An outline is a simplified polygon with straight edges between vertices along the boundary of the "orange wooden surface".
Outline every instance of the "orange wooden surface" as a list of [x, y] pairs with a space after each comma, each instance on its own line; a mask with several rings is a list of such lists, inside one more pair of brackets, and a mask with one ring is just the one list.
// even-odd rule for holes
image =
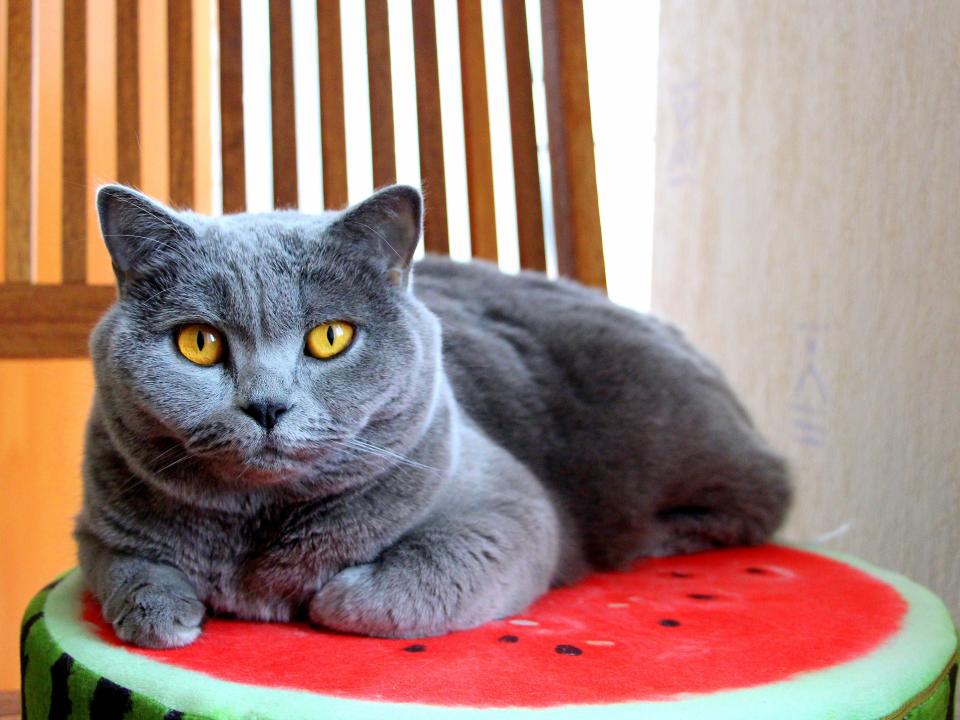
[[0, 361], [0, 465], [2, 472], [3, 499], [0, 503], [0, 608], [0, 688], [16, 688], [19, 682], [18, 642], [20, 621], [27, 602], [51, 578], [75, 564], [75, 548], [70, 534], [73, 517], [79, 509], [82, 430], [92, 393], [92, 377], [89, 360], [17, 361]]
[[117, 118], [117, 179], [123, 183], [139, 186], [140, 180], [139, 124], [140, 120], [139, 103], [140, 88], [139, 79], [139, 3], [121, 0], [116, 6], [116, 63], [123, 71], [116, 74], [116, 87], [118, 111]]
[[62, 256], [61, 261], [62, 283], [81, 284], [86, 283], [87, 255], [86, 193], [77, 191], [86, 185], [86, 159], [87, 37], [87, 0], [69, 0], [63, 4], [63, 62], [67, 71], [63, 73], [62, 146]]
[[497, 262], [497, 241], [493, 175], [483, 31], [480, 0], [458, 0], [458, 20], [465, 146], [472, 257]]
[[508, 85], [519, 253], [521, 268], [546, 271], [543, 216], [537, 143], [535, 125], [525, 0], [503, 0], [503, 19]]
[[298, 189], [294, 87], [292, 10], [290, 0], [271, 0], [269, 7], [270, 70], [271, 76], [272, 144], [274, 207], [278, 209], [296, 208], [298, 204]]
[[558, 266], [560, 274], [602, 289], [605, 285], [605, 273], [595, 171], [594, 148], [589, 100], [583, 9], [580, 4], [561, 0], [543, 0], [541, 6], [543, 41], [544, 74], [553, 193], [554, 227]]
[[7, 44], [6, 73], [6, 101], [7, 113], [5, 149], [6, 175], [13, 180], [6, 185], [5, 221], [6, 279], [15, 282], [28, 282], [33, 274], [30, 249], [29, 190], [23, 179], [28, 176], [31, 162], [30, 122], [29, 117], [31, 74], [31, 56], [28, 39], [34, 22], [30, 4], [22, 0], [8, 0], [7, 22], [10, 36]]
[[[71, 528], [81, 497], [80, 469], [84, 425], [92, 397], [92, 370], [88, 360], [4, 360], [0, 362], [0, 550], [0, 690], [19, 687], [18, 637], [21, 614], [32, 595], [55, 575], [76, 564]], [[61, 281], [61, 231], [63, 44], [62, 0], [43, 0], [37, 22], [38, 117], [35, 124], [37, 174], [29, 185], [35, 219], [32, 232], [36, 248], [36, 275], [39, 282], [56, 283]], [[87, 0], [87, 164], [84, 193], [88, 238], [86, 257], [88, 283], [104, 284], [113, 282], [108, 256], [99, 237], [92, 201], [96, 185], [116, 179], [117, 164], [115, 0]], [[160, 0], [139, 3], [139, 84], [142, 102], [139, 123], [141, 188], [161, 198], [167, 198], [169, 180], [166, 47], [166, 1]], [[209, 1], [193, 2], [193, 57], [209, 58], [211, 10]], [[209, 125], [209, 64], [193, 62], [194, 118], [201, 127]], [[204, 211], [210, 207], [210, 163], [196, 163], [194, 170], [195, 206]], [[194, 134], [194, 156], [210, 157], [209, 133]], [[0, 1], [0, 54], [5, 53], [7, 0]], [[5, 147], [0, 142], [0, 167], [5, 163]], [[0, 110], [0, 137], [7, 117]], [[5, 238], [0, 236], [0, 258], [4, 255]], [[0, 77], [0, 97], [5, 97], [5, 84]], [[0, 177], [0, 204], [3, 200], [3, 181]]]
[[220, 52], [221, 157], [223, 205], [223, 212], [228, 214], [245, 211], [246, 207], [245, 152], [244, 143], [242, 44], [242, 21], [240, 0], [219, 0], [219, 13], [218, 20]]
[[195, 31], [191, 0], [167, 0], [168, 111], [170, 140], [169, 150], [170, 202], [176, 207], [187, 208], [193, 206], [195, 185], [194, 170], [194, 136], [199, 124], [195, 125], [194, 108], [194, 76], [193, 72], [194, 56], [193, 36]]
[[369, 97], [371, 113], [371, 140], [374, 186], [378, 188], [396, 182], [396, 168], [392, 85], [388, 9], [386, 0], [367, 0], [365, 4], [369, 83]]
[[318, 0], [317, 5], [319, 77], [320, 82], [321, 144], [321, 159], [323, 175], [324, 206], [329, 209], [340, 209], [348, 203], [348, 180], [346, 164], [346, 145], [340, 11], [339, 0]]
[[427, 251], [440, 254], [449, 254], [449, 246], [444, 157], [435, 13], [434, 0], [412, 0], [418, 127], [421, 180], [428, 210], [424, 218], [424, 245]]

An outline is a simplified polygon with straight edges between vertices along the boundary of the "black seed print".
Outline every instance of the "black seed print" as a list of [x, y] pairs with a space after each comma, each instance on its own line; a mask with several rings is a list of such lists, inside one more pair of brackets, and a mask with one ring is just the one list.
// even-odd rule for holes
[[658, 621], [660, 626], [669, 627], [676, 627], [681, 624], [678, 620], [667, 618], [665, 618]]
[[520, 639], [514, 635], [505, 635], [498, 638], [499, 642], [508, 643], [517, 643]]
[[326, 335], [328, 342], [331, 346], [334, 344], [335, 336], [334, 330], [331, 324], [327, 329]]
[[583, 651], [579, 648], [571, 645], [560, 644], [555, 647], [555, 651], [559, 654], [571, 656], [577, 656], [581, 655]]
[[688, 578], [692, 575], [689, 573], [678, 571], [672, 571], [670, 576], [677, 578]]
[[763, 568], [757, 567], [749, 567], [745, 569], [747, 573], [760, 575], [769, 574], [769, 571]]
[[706, 601], [715, 599], [714, 595], [702, 593], [692, 593], [687, 596], [692, 599]]
[[202, 331], [198, 331], [197, 334], [196, 344], [199, 351], [203, 350], [205, 343], [204, 333]]
[[414, 653], [423, 652], [427, 649], [425, 645], [419, 644], [414, 644], [404, 648], [403, 647], [404, 651]]

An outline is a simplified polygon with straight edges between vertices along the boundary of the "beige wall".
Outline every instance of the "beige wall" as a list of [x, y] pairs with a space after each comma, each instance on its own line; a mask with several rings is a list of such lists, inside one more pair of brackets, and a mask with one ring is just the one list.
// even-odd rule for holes
[[676, 321], [724, 367], [767, 434], [795, 466], [798, 499], [785, 535], [809, 541], [827, 535], [824, 543], [900, 571], [936, 590], [960, 618], [960, 2], [666, 0], [662, 6], [654, 272], [654, 310]]

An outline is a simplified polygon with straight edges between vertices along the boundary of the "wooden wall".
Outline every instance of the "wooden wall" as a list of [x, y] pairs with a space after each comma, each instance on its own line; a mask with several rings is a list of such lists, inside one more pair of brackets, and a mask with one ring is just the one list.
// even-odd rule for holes
[[[0, 360], [0, 628], [0, 690], [19, 686], [18, 644], [20, 615], [32, 595], [55, 575], [75, 565], [75, 546], [71, 535], [73, 515], [79, 510], [83, 429], [92, 396], [93, 380], [89, 360]], [[32, 235], [38, 253], [33, 275], [39, 283], [57, 283], [61, 281], [62, 62], [63, 0], [34, 0], [39, 48], [35, 56], [38, 99], [33, 118], [35, 177], [30, 191], [36, 211]], [[113, 283], [113, 275], [97, 227], [92, 201], [96, 186], [116, 179], [115, 0], [87, 0], [87, 56], [88, 78], [87, 119], [87, 278], [90, 283]], [[169, 170], [167, 137], [166, 0], [139, 0], [141, 106], [152, 110], [140, 114], [139, 135], [143, 170], [141, 188], [162, 200], [168, 197]], [[194, 98], [198, 127], [210, 126], [209, 47], [212, 0], [194, 1]], [[196, 208], [210, 210], [211, 165], [198, 162], [195, 169]], [[0, 5], [0, 58], [5, 57], [7, 3], [29, 0], [1, 0]], [[210, 157], [210, 133], [195, 133], [195, 157]], [[5, 123], [4, 106], [0, 102], [0, 136]], [[0, 73], [0, 98], [4, 97], [4, 73]], [[3, 240], [0, 236], [0, 265], [3, 257]], [[4, 195], [0, 186], [0, 216]]]
[[898, 570], [938, 592], [960, 620], [960, 84], [960, 3], [883, 0], [810, 0], [790, 3], [771, 0], [664, 0], [662, 7], [653, 303], [656, 311], [675, 320], [723, 366], [771, 440], [789, 455], [796, 472], [797, 503], [785, 534], [791, 539], [814, 540]]

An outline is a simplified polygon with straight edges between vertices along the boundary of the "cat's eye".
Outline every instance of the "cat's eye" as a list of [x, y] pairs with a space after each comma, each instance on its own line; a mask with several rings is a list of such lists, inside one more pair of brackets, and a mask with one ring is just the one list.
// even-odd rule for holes
[[177, 345], [182, 355], [193, 363], [203, 366], [211, 366], [220, 361], [225, 351], [225, 343], [220, 332], [211, 326], [204, 324], [191, 324], [181, 327], [177, 336]]
[[354, 326], [344, 321], [329, 321], [317, 326], [308, 332], [306, 339], [306, 352], [314, 358], [325, 360], [333, 357], [341, 353], [351, 344], [354, 334]]

